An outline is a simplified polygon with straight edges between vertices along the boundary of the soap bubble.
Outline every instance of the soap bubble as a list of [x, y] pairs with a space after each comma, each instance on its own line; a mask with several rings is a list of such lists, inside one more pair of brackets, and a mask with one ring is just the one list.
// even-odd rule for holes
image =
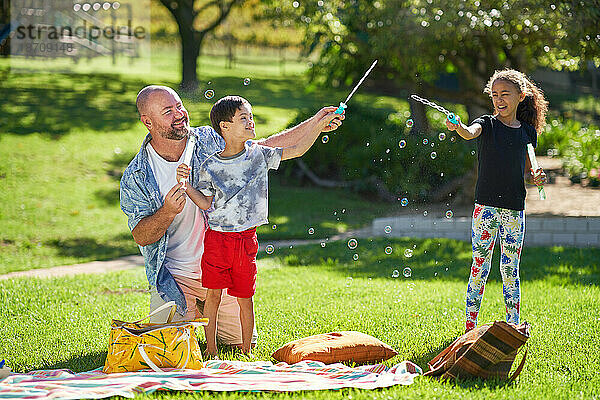
[[385, 251], [385, 254], [389, 254], [388, 255], [392, 253], [392, 248], [391, 246], [387, 246], [384, 251]]
[[268, 254], [272, 254], [274, 251], [274, 246], [272, 245], [267, 245], [265, 249], [266, 253]]
[[322, 139], [322, 143], [328, 143], [329, 139], [328, 135], [323, 135], [321, 141]]
[[412, 257], [413, 255], [413, 250], [411, 249], [406, 249], [404, 252], [404, 256], [408, 258]]
[[412, 119], [408, 119], [406, 122], [406, 126], [409, 128], [410, 128], [414, 125], [414, 121]]
[[272, 227], [273, 230], [277, 229], [277, 225], [275, 224], [273, 224]]
[[210, 89], [205, 91], [204, 95], [206, 99], [212, 99], [214, 96], [214, 90]]
[[308, 229], [308, 233], [309, 235], [313, 235], [314, 233], [314, 227], [313, 229], [312, 227]]
[[358, 245], [358, 241], [355, 239], [353, 238], [349, 240], [347, 244], [350, 249], [355, 249]]
[[359, 256], [356, 252], [353, 256], [353, 260], [356, 261], [359, 259]]
[[443, 132], [440, 132], [438, 136], [439, 140], [441, 141], [445, 140], [446, 136], [447, 135]]
[[451, 142], [455, 142], [456, 138], [453, 136], [450, 138]]
[[406, 145], [406, 141], [404, 140], [400, 140], [398, 144], [398, 145], [400, 148], [404, 148]]
[[403, 275], [407, 278], [411, 277], [412, 273], [412, 271], [410, 267], [405, 267], [403, 270]]
[[447, 210], [445, 215], [447, 219], [448, 218], [449, 219], [453, 217], [453, 213], [452, 210]]
[[393, 270], [392, 275], [390, 275], [394, 278], [400, 277], [399, 276], [399, 271], [397, 270]]
[[246, 78], [243, 80], [243, 84], [246, 86], [248, 86], [249, 85], [251, 81], [250, 78]]
[[424, 218], [425, 217], [428, 215], [428, 211], [424, 211], [423, 214]]
[[384, 232], [387, 234], [391, 233], [392, 229], [391, 226], [387, 225], [386, 227], [385, 225]]
[[435, 159], [437, 157], [437, 153], [436, 152], [432, 152], [430, 155], [431, 157], [431, 159]]
[[427, 138], [424, 138], [422, 142], [424, 145], [427, 145], [428, 143], [429, 142]]
[[407, 206], [408, 202], [408, 199], [406, 198], [402, 198], [401, 200], [401, 204], [403, 207]]
[[326, 245], [326, 243], [325, 242], [321, 242], [320, 244], [323, 249]]
[[350, 287], [351, 286], [353, 282], [353, 278], [351, 277], [347, 277], [345, 283], [346, 287]]
[[471, 152], [471, 155], [475, 155], [475, 151], [473, 149]]

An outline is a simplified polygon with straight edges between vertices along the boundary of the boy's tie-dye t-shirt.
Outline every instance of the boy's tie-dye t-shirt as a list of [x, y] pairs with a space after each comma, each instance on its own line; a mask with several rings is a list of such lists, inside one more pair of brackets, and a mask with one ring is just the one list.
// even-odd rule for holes
[[210, 229], [227, 232], [239, 232], [268, 223], [268, 169], [278, 169], [282, 156], [282, 148], [275, 148], [264, 146], [253, 141], [247, 141], [244, 151], [232, 157], [224, 158], [215, 153], [206, 160], [198, 170], [199, 177], [196, 189], [208, 196], [214, 196], [212, 206], [207, 212]]

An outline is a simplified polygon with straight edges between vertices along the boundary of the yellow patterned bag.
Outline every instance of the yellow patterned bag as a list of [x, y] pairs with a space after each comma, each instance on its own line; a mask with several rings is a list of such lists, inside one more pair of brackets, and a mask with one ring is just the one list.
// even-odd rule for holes
[[[106, 373], [115, 373], [136, 371], [146, 369], [151, 369], [157, 372], [162, 372], [161, 368], [202, 369], [202, 356], [194, 328], [208, 324], [208, 319], [204, 318], [189, 321], [171, 322], [176, 308], [175, 302], [168, 302], [143, 319], [133, 322], [127, 322], [116, 320], [112, 321], [109, 339], [108, 353], [103, 370]], [[171, 312], [166, 324], [141, 323], [145, 320], [167, 308], [171, 308]]]

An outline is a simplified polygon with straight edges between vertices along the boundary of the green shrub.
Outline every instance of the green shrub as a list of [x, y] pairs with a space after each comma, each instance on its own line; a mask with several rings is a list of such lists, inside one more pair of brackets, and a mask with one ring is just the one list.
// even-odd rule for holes
[[[342, 127], [327, 135], [329, 140], [325, 144], [320, 138], [310, 151], [301, 158], [318, 177], [325, 179], [352, 182], [351, 188], [360, 192], [375, 193], [377, 184], [382, 183], [386, 190], [395, 197], [407, 197], [412, 201], [425, 201], [442, 185], [463, 175], [474, 167], [475, 154], [474, 143], [469, 143], [444, 129], [426, 134], [411, 134], [405, 125], [406, 119], [402, 114], [355, 103], [346, 118]], [[282, 166], [282, 173], [290, 176], [297, 167], [292, 162]], [[290, 127], [310, 117], [309, 112], [301, 111]], [[402, 139], [407, 143], [402, 149], [398, 144]], [[447, 137], [443, 140], [438, 139], [441, 131]]]
[[584, 126], [579, 121], [554, 119], [547, 125], [546, 130], [539, 138], [538, 153], [543, 154], [547, 154], [560, 157], [563, 163], [563, 167], [570, 177], [573, 182], [581, 182], [581, 180], [587, 178], [590, 185], [597, 186], [600, 184], [599, 174], [600, 166], [600, 129], [594, 125]]

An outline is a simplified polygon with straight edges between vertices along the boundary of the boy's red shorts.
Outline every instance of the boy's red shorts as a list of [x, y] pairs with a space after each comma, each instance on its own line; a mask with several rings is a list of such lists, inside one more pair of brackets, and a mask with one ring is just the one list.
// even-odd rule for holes
[[235, 297], [244, 298], [250, 298], [255, 294], [257, 271], [256, 258], [259, 247], [255, 228], [240, 232], [226, 232], [216, 231], [209, 228], [205, 234], [204, 243], [204, 251], [201, 262], [202, 278], [202, 286], [211, 289], [228, 289], [228, 294]]

